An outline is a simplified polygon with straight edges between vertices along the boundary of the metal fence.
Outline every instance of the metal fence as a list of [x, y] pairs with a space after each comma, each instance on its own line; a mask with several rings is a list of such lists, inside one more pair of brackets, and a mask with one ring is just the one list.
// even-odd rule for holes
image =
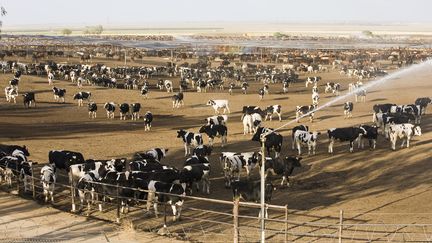
[[[205, 242], [257, 242], [260, 238], [260, 220], [258, 216], [260, 204], [244, 202], [237, 200], [230, 201], [190, 196], [181, 196], [185, 200], [180, 221], [175, 221], [171, 218], [171, 206], [160, 202], [160, 217], [155, 216], [151, 207], [147, 211], [147, 201], [143, 199], [125, 198], [118, 194], [108, 196], [112, 200], [104, 201], [100, 200], [104, 195], [99, 194], [90, 204], [81, 205], [80, 201], [72, 191], [76, 189], [69, 181], [67, 175], [60, 175], [55, 186], [55, 202], [51, 206], [63, 211], [73, 211], [84, 216], [117, 223], [134, 229], [157, 233], [178, 239]], [[387, 214], [383, 213], [356, 213], [342, 210], [338, 212], [331, 211], [327, 213], [310, 211], [289, 210], [288, 205], [281, 206], [266, 204], [269, 214], [265, 221], [265, 237], [270, 242], [301, 242], [305, 241], [338, 242], [432, 242], [432, 213], [419, 214], [418, 220], [414, 222], [401, 223], [400, 217], [393, 223], [396, 214], [400, 215], [404, 213]], [[37, 168], [33, 170], [33, 176], [27, 178], [29, 185], [28, 192], [24, 188], [24, 181], [15, 176], [11, 186], [4, 184], [0, 186], [3, 190], [16, 191], [21, 196], [31, 198], [38, 201], [44, 201], [43, 190]], [[121, 199], [129, 199], [132, 203], [127, 213], [121, 213]], [[148, 191], [135, 188], [122, 187], [117, 185], [103, 184], [117, 189], [129, 189], [133, 191], [147, 193]], [[98, 206], [99, 202], [104, 205], [101, 212]], [[164, 193], [157, 193], [161, 195], [172, 195]], [[90, 195], [90, 191], [85, 191]], [[94, 184], [102, 184], [98, 182]]]

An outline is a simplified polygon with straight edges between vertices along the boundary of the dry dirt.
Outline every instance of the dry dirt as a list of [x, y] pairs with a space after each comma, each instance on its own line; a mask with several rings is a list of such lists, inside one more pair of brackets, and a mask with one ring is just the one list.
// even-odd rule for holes
[[[110, 89], [101, 87], [85, 86], [82, 91], [91, 91], [99, 109], [95, 120], [89, 120], [86, 107], [78, 107], [71, 97], [79, 90], [68, 81], [55, 81], [55, 86], [67, 89], [66, 104], [54, 102], [51, 89], [45, 77], [23, 76], [20, 83], [20, 93], [36, 91], [37, 108], [23, 109], [21, 96], [16, 104], [5, 103], [4, 93], [0, 93], [0, 143], [27, 145], [31, 152], [30, 160], [46, 163], [49, 149], [64, 149], [82, 152], [85, 158], [106, 159], [118, 157], [131, 157], [132, 153], [155, 147], [165, 147], [170, 149], [168, 156], [163, 163], [180, 167], [184, 161], [184, 151], [182, 141], [176, 137], [176, 131], [181, 128], [197, 132], [206, 117], [213, 115], [212, 108], [204, 105], [208, 99], [228, 99], [230, 103], [228, 146], [220, 148], [220, 140], [216, 139], [214, 152], [210, 159], [212, 163], [212, 185], [210, 198], [231, 200], [231, 192], [224, 187], [217, 155], [222, 151], [246, 152], [259, 150], [259, 144], [250, 140], [250, 135], [244, 136], [240, 119], [242, 105], [258, 105], [262, 107], [277, 104], [282, 105], [283, 122], [292, 121], [296, 105], [309, 105], [311, 101], [311, 90], [305, 88], [303, 82], [294, 84], [287, 94], [281, 94], [281, 84], [270, 85], [270, 95], [259, 101], [257, 91], [261, 84], [252, 83], [249, 94], [243, 96], [237, 88], [231, 97], [227, 91], [211, 91], [207, 93], [185, 92], [185, 107], [172, 110], [171, 94], [154, 89], [150, 90], [149, 99], [143, 99], [137, 90]], [[431, 167], [432, 143], [432, 119], [430, 113], [423, 117], [421, 125], [423, 136], [413, 138], [412, 147], [391, 151], [389, 142], [383, 137], [379, 137], [376, 150], [354, 148], [354, 153], [348, 153], [348, 143], [336, 144], [334, 156], [327, 153], [328, 140], [326, 134], [326, 129], [371, 123], [373, 104], [384, 103], [411, 104], [417, 97], [432, 96], [431, 68], [425, 68], [422, 72], [412, 73], [391, 80], [369, 91], [365, 103], [354, 103], [353, 119], [343, 119], [342, 102], [317, 112], [315, 123], [310, 123], [307, 118], [301, 121], [313, 130], [322, 131], [316, 156], [303, 155], [302, 168], [295, 172], [294, 185], [289, 188], [279, 188], [273, 195], [272, 204], [288, 205], [290, 210], [304, 212], [309, 215], [329, 215], [337, 219], [340, 209], [344, 210], [346, 217], [363, 222], [431, 223], [432, 217], [426, 212], [432, 212]], [[143, 107], [142, 114], [149, 110], [155, 115], [152, 130], [145, 133], [142, 121], [120, 121], [118, 111], [114, 120], [108, 120], [102, 106], [109, 101], [120, 103], [140, 102]], [[321, 105], [335, 97], [324, 93], [323, 83], [330, 81], [341, 82], [344, 93], [352, 79], [340, 76], [337, 71], [318, 74], [324, 78], [320, 83]], [[284, 137], [282, 154], [287, 156], [295, 154], [291, 149], [290, 130], [296, 123], [283, 128], [280, 132]], [[1, 73], [0, 80], [3, 89], [13, 75]], [[275, 120], [265, 122], [266, 127], [277, 127], [284, 123]], [[220, 206], [207, 204], [207, 208], [219, 210]], [[153, 88], [156, 81], [150, 79]], [[57, 215], [65, 214], [54, 210]], [[253, 175], [258, 178], [256, 170]], [[353, 100], [352, 96], [346, 100]]]

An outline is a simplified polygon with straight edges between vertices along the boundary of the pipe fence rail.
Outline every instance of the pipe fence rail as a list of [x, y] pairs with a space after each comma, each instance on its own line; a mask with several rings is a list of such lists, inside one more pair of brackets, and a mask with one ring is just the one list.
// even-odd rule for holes
[[[241, 202], [236, 198], [232, 201], [156, 192], [155, 195], [180, 197], [185, 201], [180, 219], [175, 221], [171, 212], [171, 205], [164, 202], [159, 202], [159, 217], [155, 216], [153, 207], [147, 198], [125, 197], [121, 195], [121, 190], [131, 190], [134, 195], [149, 194], [148, 190], [96, 182], [88, 182], [96, 186], [112, 187], [114, 194], [104, 195], [100, 191], [80, 190], [86, 197], [80, 198], [77, 193], [78, 189], [73, 182], [69, 180], [67, 176], [58, 176], [59, 181], [55, 183], [54, 202], [50, 202], [51, 206], [62, 211], [68, 211], [88, 217], [106, 221], [145, 231], [153, 232], [185, 240], [221, 242], [255, 242], [260, 240], [261, 217], [258, 216], [261, 205], [257, 203]], [[305, 241], [348, 242], [432, 242], [432, 213], [410, 214], [416, 218], [416, 222], [402, 222], [393, 220], [395, 215], [402, 215], [411, 213], [379, 213], [375, 212], [357, 213], [342, 210], [338, 212], [330, 211], [328, 213], [309, 211], [290, 210], [288, 206], [266, 204], [269, 218], [265, 218], [265, 239], [270, 242], [301, 242]], [[32, 167], [32, 176], [21, 177], [14, 175], [11, 185], [1, 180], [0, 189], [45, 204], [42, 184], [38, 170]], [[128, 201], [129, 207], [122, 205], [122, 201]], [[103, 205], [101, 209], [99, 204]]]

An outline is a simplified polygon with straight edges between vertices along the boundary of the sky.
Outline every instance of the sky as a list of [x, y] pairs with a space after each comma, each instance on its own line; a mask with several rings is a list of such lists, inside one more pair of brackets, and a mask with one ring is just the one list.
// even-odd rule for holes
[[4, 28], [12, 27], [51, 26], [82, 26], [96, 24], [101, 24], [105, 26], [128, 25], [147, 25], [168, 24], [173, 25], [188, 22], [273, 22], [311, 22], [315, 23], [326, 22], [345, 22], [349, 23], [356, 22], [379, 23], [432, 23], [432, 0], [426, 0], [214, 0], [210, 1], [204, 0], [123, 0], [119, 1], [107, 0], [0, 0], [0, 5], [4, 6], [8, 12], [7, 16], [1, 18]]

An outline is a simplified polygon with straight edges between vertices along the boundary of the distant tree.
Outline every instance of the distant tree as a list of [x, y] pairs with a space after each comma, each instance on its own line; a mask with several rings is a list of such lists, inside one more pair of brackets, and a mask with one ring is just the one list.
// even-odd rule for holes
[[[6, 15], [7, 13], [7, 12], [3, 6], [0, 6], [0, 16], [2, 16], [2, 17]], [[2, 22], [0, 19], [0, 34], [1, 32]], [[1, 39], [1, 35], [0, 37]]]
[[275, 32], [273, 35], [274, 37], [279, 38], [285, 37], [286, 35], [280, 32]]
[[361, 32], [363, 33], [362, 34], [367, 37], [374, 37], [374, 34], [369, 30], [365, 30]]
[[86, 26], [84, 32], [83, 30], [83, 34], [85, 34], [100, 35], [103, 31], [104, 30], [102, 25], [99, 25], [95, 26]]
[[61, 33], [64, 35], [68, 35], [72, 34], [72, 30], [67, 28], [63, 29], [62, 29]]

